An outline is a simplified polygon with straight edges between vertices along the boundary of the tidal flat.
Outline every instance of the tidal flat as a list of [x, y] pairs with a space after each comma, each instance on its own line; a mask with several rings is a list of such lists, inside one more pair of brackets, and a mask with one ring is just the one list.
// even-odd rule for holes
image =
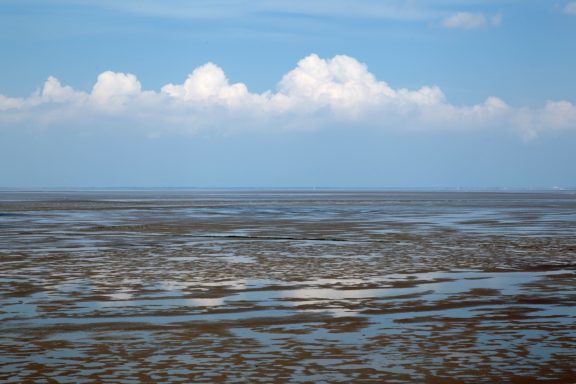
[[567, 191], [529, 192], [443, 192], [256, 190], [162, 190], [18, 191], [0, 190], [0, 382], [7, 383], [192, 383], [576, 383], [576, 193]]

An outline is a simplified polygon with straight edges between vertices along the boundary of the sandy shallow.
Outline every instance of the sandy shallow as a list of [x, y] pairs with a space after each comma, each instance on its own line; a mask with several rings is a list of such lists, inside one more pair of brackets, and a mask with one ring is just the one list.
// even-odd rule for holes
[[0, 199], [0, 381], [17, 383], [136, 382], [250, 382], [531, 383], [576, 383], [576, 195], [568, 193], [448, 193], [248, 191], [150, 191], [30, 192], [2, 191]]

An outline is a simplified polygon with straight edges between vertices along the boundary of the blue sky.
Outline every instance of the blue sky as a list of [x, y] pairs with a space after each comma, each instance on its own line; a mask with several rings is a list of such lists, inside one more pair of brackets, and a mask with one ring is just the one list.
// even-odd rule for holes
[[470, 187], [576, 187], [576, 55], [576, 2], [572, 1], [343, 0], [305, 1], [142, 1], [0, 0], [0, 187], [58, 187], [181, 186], [204, 187]]

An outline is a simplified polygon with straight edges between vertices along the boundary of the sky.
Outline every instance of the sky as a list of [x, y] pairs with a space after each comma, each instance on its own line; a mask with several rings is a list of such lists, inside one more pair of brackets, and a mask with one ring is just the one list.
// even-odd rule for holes
[[186, 0], [144, 1], [0, 0], [0, 188], [162, 187], [345, 188], [576, 188], [576, 1], [524, 0], [288, 0]]

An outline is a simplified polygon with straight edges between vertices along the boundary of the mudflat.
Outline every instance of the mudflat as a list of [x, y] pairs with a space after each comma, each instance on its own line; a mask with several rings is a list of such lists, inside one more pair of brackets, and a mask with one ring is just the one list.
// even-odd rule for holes
[[4, 191], [0, 191], [0, 381], [8, 383], [149, 382], [211, 383], [215, 382], [472, 383], [576, 383], [576, 193], [570, 192], [440, 192], [257, 190]]

